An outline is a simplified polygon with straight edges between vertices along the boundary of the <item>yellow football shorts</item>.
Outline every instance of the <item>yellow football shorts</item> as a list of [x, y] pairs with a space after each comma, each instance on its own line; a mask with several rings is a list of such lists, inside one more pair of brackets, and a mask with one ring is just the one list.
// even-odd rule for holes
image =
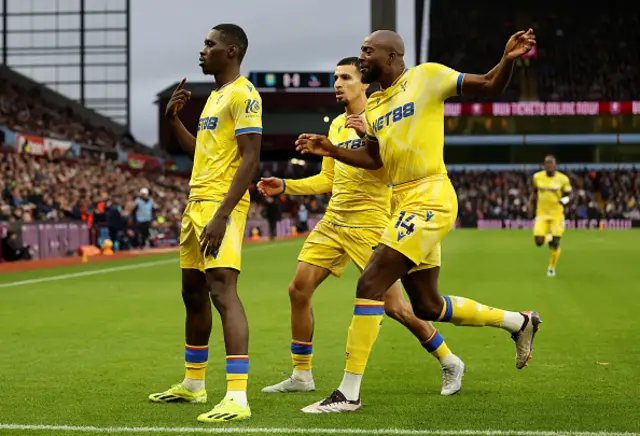
[[384, 228], [370, 228], [341, 226], [321, 219], [307, 238], [297, 260], [329, 270], [335, 277], [340, 277], [351, 259], [359, 270], [363, 271], [379, 241]]
[[392, 217], [383, 234], [380, 242], [401, 253], [409, 259], [415, 266], [408, 273], [435, 267], [441, 265], [441, 241], [454, 226], [457, 218], [458, 206], [456, 193], [447, 175], [442, 174], [399, 185], [393, 187]]
[[534, 236], [545, 236], [550, 233], [551, 233], [553, 237], [562, 237], [565, 231], [565, 219], [564, 215], [536, 215], [534, 226], [533, 230]]
[[221, 203], [214, 201], [192, 201], [188, 202], [182, 216], [180, 240], [180, 264], [182, 269], [197, 269], [203, 271], [214, 268], [230, 268], [241, 271], [241, 253], [247, 215], [234, 209], [228, 220], [226, 232], [218, 253], [205, 258], [201, 251], [200, 238], [206, 226], [213, 217]]

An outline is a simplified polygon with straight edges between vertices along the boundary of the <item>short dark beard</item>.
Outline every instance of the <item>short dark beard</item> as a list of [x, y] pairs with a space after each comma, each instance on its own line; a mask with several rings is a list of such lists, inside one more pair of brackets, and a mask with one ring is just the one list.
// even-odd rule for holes
[[346, 107], [349, 103], [349, 101], [345, 98], [339, 98], [338, 100], [337, 98], [337, 103], [342, 106]]
[[361, 79], [362, 83], [367, 84], [375, 83], [375, 82], [379, 81], [380, 72], [378, 71], [369, 69], [364, 73], [362, 73], [362, 77]]

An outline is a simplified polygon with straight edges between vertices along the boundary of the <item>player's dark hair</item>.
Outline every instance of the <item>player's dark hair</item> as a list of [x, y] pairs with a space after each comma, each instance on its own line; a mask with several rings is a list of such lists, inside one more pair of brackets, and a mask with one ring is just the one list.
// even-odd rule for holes
[[248, 47], [248, 38], [244, 30], [239, 26], [235, 24], [225, 23], [227, 24], [220, 24], [212, 28], [216, 30], [222, 34], [227, 39], [229, 43], [237, 46], [239, 53], [238, 58], [241, 63], [246, 54]]
[[551, 154], [549, 154], [545, 156], [545, 161], [548, 158], [550, 158], [557, 162], [557, 160], [555, 156]]
[[360, 67], [360, 61], [358, 57], [348, 57], [341, 59], [337, 64], [337, 66], [354, 65], [359, 71]]

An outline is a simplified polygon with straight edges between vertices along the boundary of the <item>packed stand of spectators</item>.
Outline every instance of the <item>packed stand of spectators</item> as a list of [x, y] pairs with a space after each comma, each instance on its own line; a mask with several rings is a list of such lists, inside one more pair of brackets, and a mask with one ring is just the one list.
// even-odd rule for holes
[[[174, 240], [178, 238], [181, 215], [188, 198], [188, 177], [158, 172], [133, 172], [116, 166], [115, 161], [78, 160], [74, 161], [49, 159], [26, 154], [0, 153], [0, 221], [12, 223], [31, 223], [35, 221], [56, 221], [83, 220], [92, 228], [107, 227], [109, 236], [120, 249], [140, 248], [167, 238]], [[459, 199], [459, 217], [463, 225], [473, 226], [481, 219], [532, 219], [533, 210], [530, 206], [532, 171], [449, 171]], [[567, 210], [567, 219], [610, 218], [640, 220], [640, 169], [607, 171], [565, 171], [572, 181], [574, 193]], [[304, 196], [281, 195], [271, 199], [265, 199], [256, 191], [257, 178], [250, 188], [251, 200], [249, 219], [268, 219], [271, 229], [261, 229], [263, 233], [273, 233], [275, 225], [281, 218], [292, 218], [300, 232], [307, 231], [309, 219], [324, 214], [331, 194]], [[317, 174], [320, 170], [321, 162], [312, 161], [302, 164], [294, 162], [262, 162], [259, 177], [301, 178]]]
[[42, 98], [39, 90], [35, 88], [29, 91], [2, 79], [0, 83], [0, 126], [5, 126], [14, 131], [30, 135], [70, 141], [107, 150], [140, 150], [140, 145], [136, 143], [130, 135], [119, 136], [102, 127], [93, 126], [84, 120], [69, 107], [64, 108], [51, 106]]
[[[459, 217], [463, 225], [474, 226], [478, 220], [489, 219], [531, 219], [535, 211], [530, 202], [532, 190], [531, 185], [532, 173], [523, 171], [469, 171], [467, 172], [451, 172], [450, 176], [458, 194], [459, 204]], [[632, 170], [600, 171], [564, 171], [571, 180], [573, 191], [571, 202], [565, 209], [567, 219], [599, 219], [603, 218], [640, 220], [640, 169]]]
[[618, 0], [590, 4], [585, 3], [580, 6], [580, 18], [576, 19], [575, 5], [565, 2], [554, 2], [549, 9], [536, 4], [531, 6], [531, 12], [535, 25], [539, 42], [538, 73], [539, 99], [546, 101], [578, 101], [587, 100], [618, 101], [637, 100], [640, 96], [640, 6], [637, 2], [623, 2]]
[[[174, 238], [178, 236], [178, 223], [187, 200], [188, 188], [188, 179], [184, 177], [154, 173], [131, 172], [117, 167], [113, 161], [96, 162], [88, 160], [82, 161], [52, 160], [24, 154], [0, 153], [0, 220], [12, 223], [30, 223], [36, 221], [56, 221], [83, 220], [92, 228], [108, 227], [110, 238], [122, 248], [139, 248], [149, 244], [153, 238], [163, 235]], [[150, 198], [152, 209], [150, 218], [149, 213], [146, 197]]]
[[[494, 0], [490, 7], [480, 8], [470, 0], [451, 2], [447, 0], [432, 0], [431, 5], [429, 60], [442, 63], [462, 72], [486, 73], [500, 60], [508, 37], [516, 31], [532, 27], [536, 33], [537, 43], [535, 57], [517, 63], [512, 82], [501, 99], [511, 101], [525, 100], [556, 101], [618, 101], [637, 100], [640, 95], [640, 25], [640, 3], [617, 0], [581, 5], [578, 12], [574, 3], [545, 0], [533, 4]], [[520, 85], [525, 81], [531, 81], [535, 84], [521, 93]], [[521, 67], [528, 67], [522, 75]]]
[[[456, 2], [451, 2], [447, 0], [431, 0], [428, 58], [429, 62], [438, 62], [462, 72], [483, 74], [491, 70], [499, 62], [509, 36], [515, 32], [516, 25], [514, 21], [516, 13], [517, 3], [499, 0], [489, 7], [477, 7], [477, 3], [473, 3], [469, 0], [463, 0]], [[511, 82], [504, 94], [500, 97], [487, 99], [493, 101], [518, 101], [520, 93], [520, 78], [519, 74], [514, 74]], [[469, 101], [465, 97], [461, 101]], [[456, 98], [450, 101], [460, 100]]]

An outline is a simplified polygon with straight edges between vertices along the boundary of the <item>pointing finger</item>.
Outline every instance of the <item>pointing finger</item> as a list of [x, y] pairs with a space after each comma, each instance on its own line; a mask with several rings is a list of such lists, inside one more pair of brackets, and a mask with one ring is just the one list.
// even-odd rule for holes
[[186, 77], [183, 77], [183, 78], [179, 84], [178, 85], [176, 89], [176, 91], [181, 90], [183, 89], [185, 85], [187, 80]]

